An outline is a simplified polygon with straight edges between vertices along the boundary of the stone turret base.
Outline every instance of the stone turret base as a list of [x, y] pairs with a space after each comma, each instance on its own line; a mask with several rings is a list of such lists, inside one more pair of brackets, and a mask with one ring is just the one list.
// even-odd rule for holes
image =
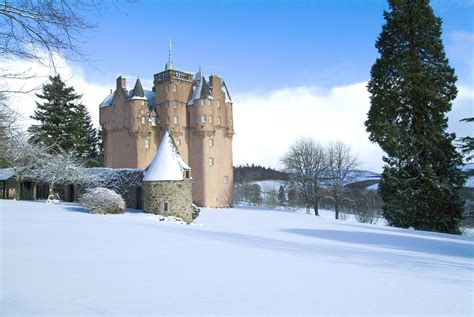
[[[166, 181], [144, 182], [143, 186], [144, 202], [144, 212], [166, 216], [172, 216], [177, 217], [188, 223], [192, 223], [192, 205], [191, 182], [189, 179], [181, 181]], [[168, 210], [164, 211], [165, 205], [167, 203]]]

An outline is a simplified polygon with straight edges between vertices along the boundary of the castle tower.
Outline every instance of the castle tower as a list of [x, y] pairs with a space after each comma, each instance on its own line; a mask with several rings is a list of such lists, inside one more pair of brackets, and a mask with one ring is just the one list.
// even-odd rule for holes
[[168, 60], [163, 71], [154, 75], [154, 85], [152, 91], [144, 90], [139, 79], [132, 91], [127, 92], [124, 78], [118, 77], [116, 91], [108, 96], [100, 106], [100, 120], [104, 133], [105, 167], [117, 167], [145, 168], [151, 161], [158, 145], [168, 130], [184, 162], [193, 168], [193, 200], [198, 206], [215, 207], [227, 207], [233, 205], [233, 186], [232, 141], [234, 132], [233, 123], [233, 103], [225, 83], [217, 74], [206, 78], [201, 68], [194, 74], [177, 70], [172, 60], [170, 46]]
[[168, 131], [165, 132], [155, 156], [145, 172], [143, 185], [144, 195], [144, 212], [162, 215], [179, 217], [188, 223], [192, 222], [192, 205], [191, 182], [191, 170], [187, 164], [181, 158], [174, 142]]

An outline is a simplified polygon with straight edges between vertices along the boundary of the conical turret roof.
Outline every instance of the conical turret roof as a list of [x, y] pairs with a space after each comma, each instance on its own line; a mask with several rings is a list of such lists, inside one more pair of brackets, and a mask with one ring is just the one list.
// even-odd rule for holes
[[141, 84], [140, 79], [137, 79], [137, 80], [133, 89], [131, 97], [132, 99], [136, 98], [134, 99], [142, 98], [146, 98], [145, 95], [143, 88]]
[[160, 181], [183, 180], [185, 171], [191, 168], [184, 162], [180, 156], [177, 148], [168, 130], [167, 130], [152, 161], [145, 171], [144, 181]]

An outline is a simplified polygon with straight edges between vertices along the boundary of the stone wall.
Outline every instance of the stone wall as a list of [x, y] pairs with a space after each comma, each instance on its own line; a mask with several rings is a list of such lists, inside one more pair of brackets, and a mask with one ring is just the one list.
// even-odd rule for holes
[[[192, 202], [191, 179], [186, 179], [182, 181], [168, 181], [146, 182], [143, 183], [144, 202], [144, 211], [148, 213], [157, 214], [165, 216], [173, 216], [181, 218], [184, 222], [191, 223], [192, 221]], [[168, 212], [163, 211], [164, 203], [168, 203]]]

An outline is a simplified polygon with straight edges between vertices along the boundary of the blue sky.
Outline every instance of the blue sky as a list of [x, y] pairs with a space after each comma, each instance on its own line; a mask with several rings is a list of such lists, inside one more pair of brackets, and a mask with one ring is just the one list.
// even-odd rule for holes
[[[62, 61], [61, 76], [83, 96], [82, 101], [88, 108], [96, 124], [99, 120], [98, 106], [115, 85], [115, 78], [120, 74], [126, 76], [130, 90], [138, 76], [146, 88], [151, 88], [154, 74], [163, 70], [168, 57], [168, 42], [171, 37], [173, 44], [173, 61], [179, 70], [196, 72], [201, 64], [206, 75], [217, 74], [225, 79], [234, 103], [234, 165], [252, 163], [281, 168], [281, 158], [296, 138], [309, 136], [322, 143], [341, 141], [348, 143], [359, 157], [360, 167], [378, 172], [382, 170], [383, 151], [369, 140], [364, 125], [370, 105], [366, 84], [370, 76], [370, 69], [378, 56], [375, 43], [384, 22], [383, 11], [389, 7], [385, 1], [358, 0], [268, 1], [192, 1], [110, 0], [99, 14], [90, 17], [99, 27], [93, 32], [87, 33], [82, 50], [90, 55], [93, 63]], [[463, 118], [474, 116], [474, 51], [474, 0], [452, 1], [431, 1], [435, 14], [443, 19], [443, 40], [447, 55], [458, 76], [459, 94], [449, 115], [449, 130], [460, 136], [472, 135], [472, 126], [458, 121]], [[28, 119], [34, 109], [34, 96], [15, 101]], [[51, 70], [18, 61], [7, 63], [13, 69], [33, 69], [38, 73], [49, 74]]]
[[[162, 70], [167, 58], [168, 39], [173, 38], [173, 59], [180, 70], [196, 71], [200, 63], [207, 73], [215, 73], [225, 77], [233, 93], [259, 92], [282, 87], [317, 86], [325, 88], [365, 81], [369, 78], [370, 68], [378, 55], [374, 44], [384, 22], [382, 13], [387, 7], [386, 1], [322, 1], [166, 1], [134, 0], [110, 5], [98, 19], [99, 27], [96, 32], [89, 34], [89, 38], [83, 48], [97, 60], [94, 64], [98, 69], [86, 67], [86, 78], [104, 84], [113, 82], [114, 76], [120, 73], [151, 79], [153, 74]], [[448, 53], [455, 33], [473, 33], [473, 12], [472, 1], [434, 1], [432, 5], [437, 15], [443, 18], [444, 40]], [[462, 81], [473, 85], [472, 74], [464, 65], [466, 56], [453, 56], [450, 60]]]

